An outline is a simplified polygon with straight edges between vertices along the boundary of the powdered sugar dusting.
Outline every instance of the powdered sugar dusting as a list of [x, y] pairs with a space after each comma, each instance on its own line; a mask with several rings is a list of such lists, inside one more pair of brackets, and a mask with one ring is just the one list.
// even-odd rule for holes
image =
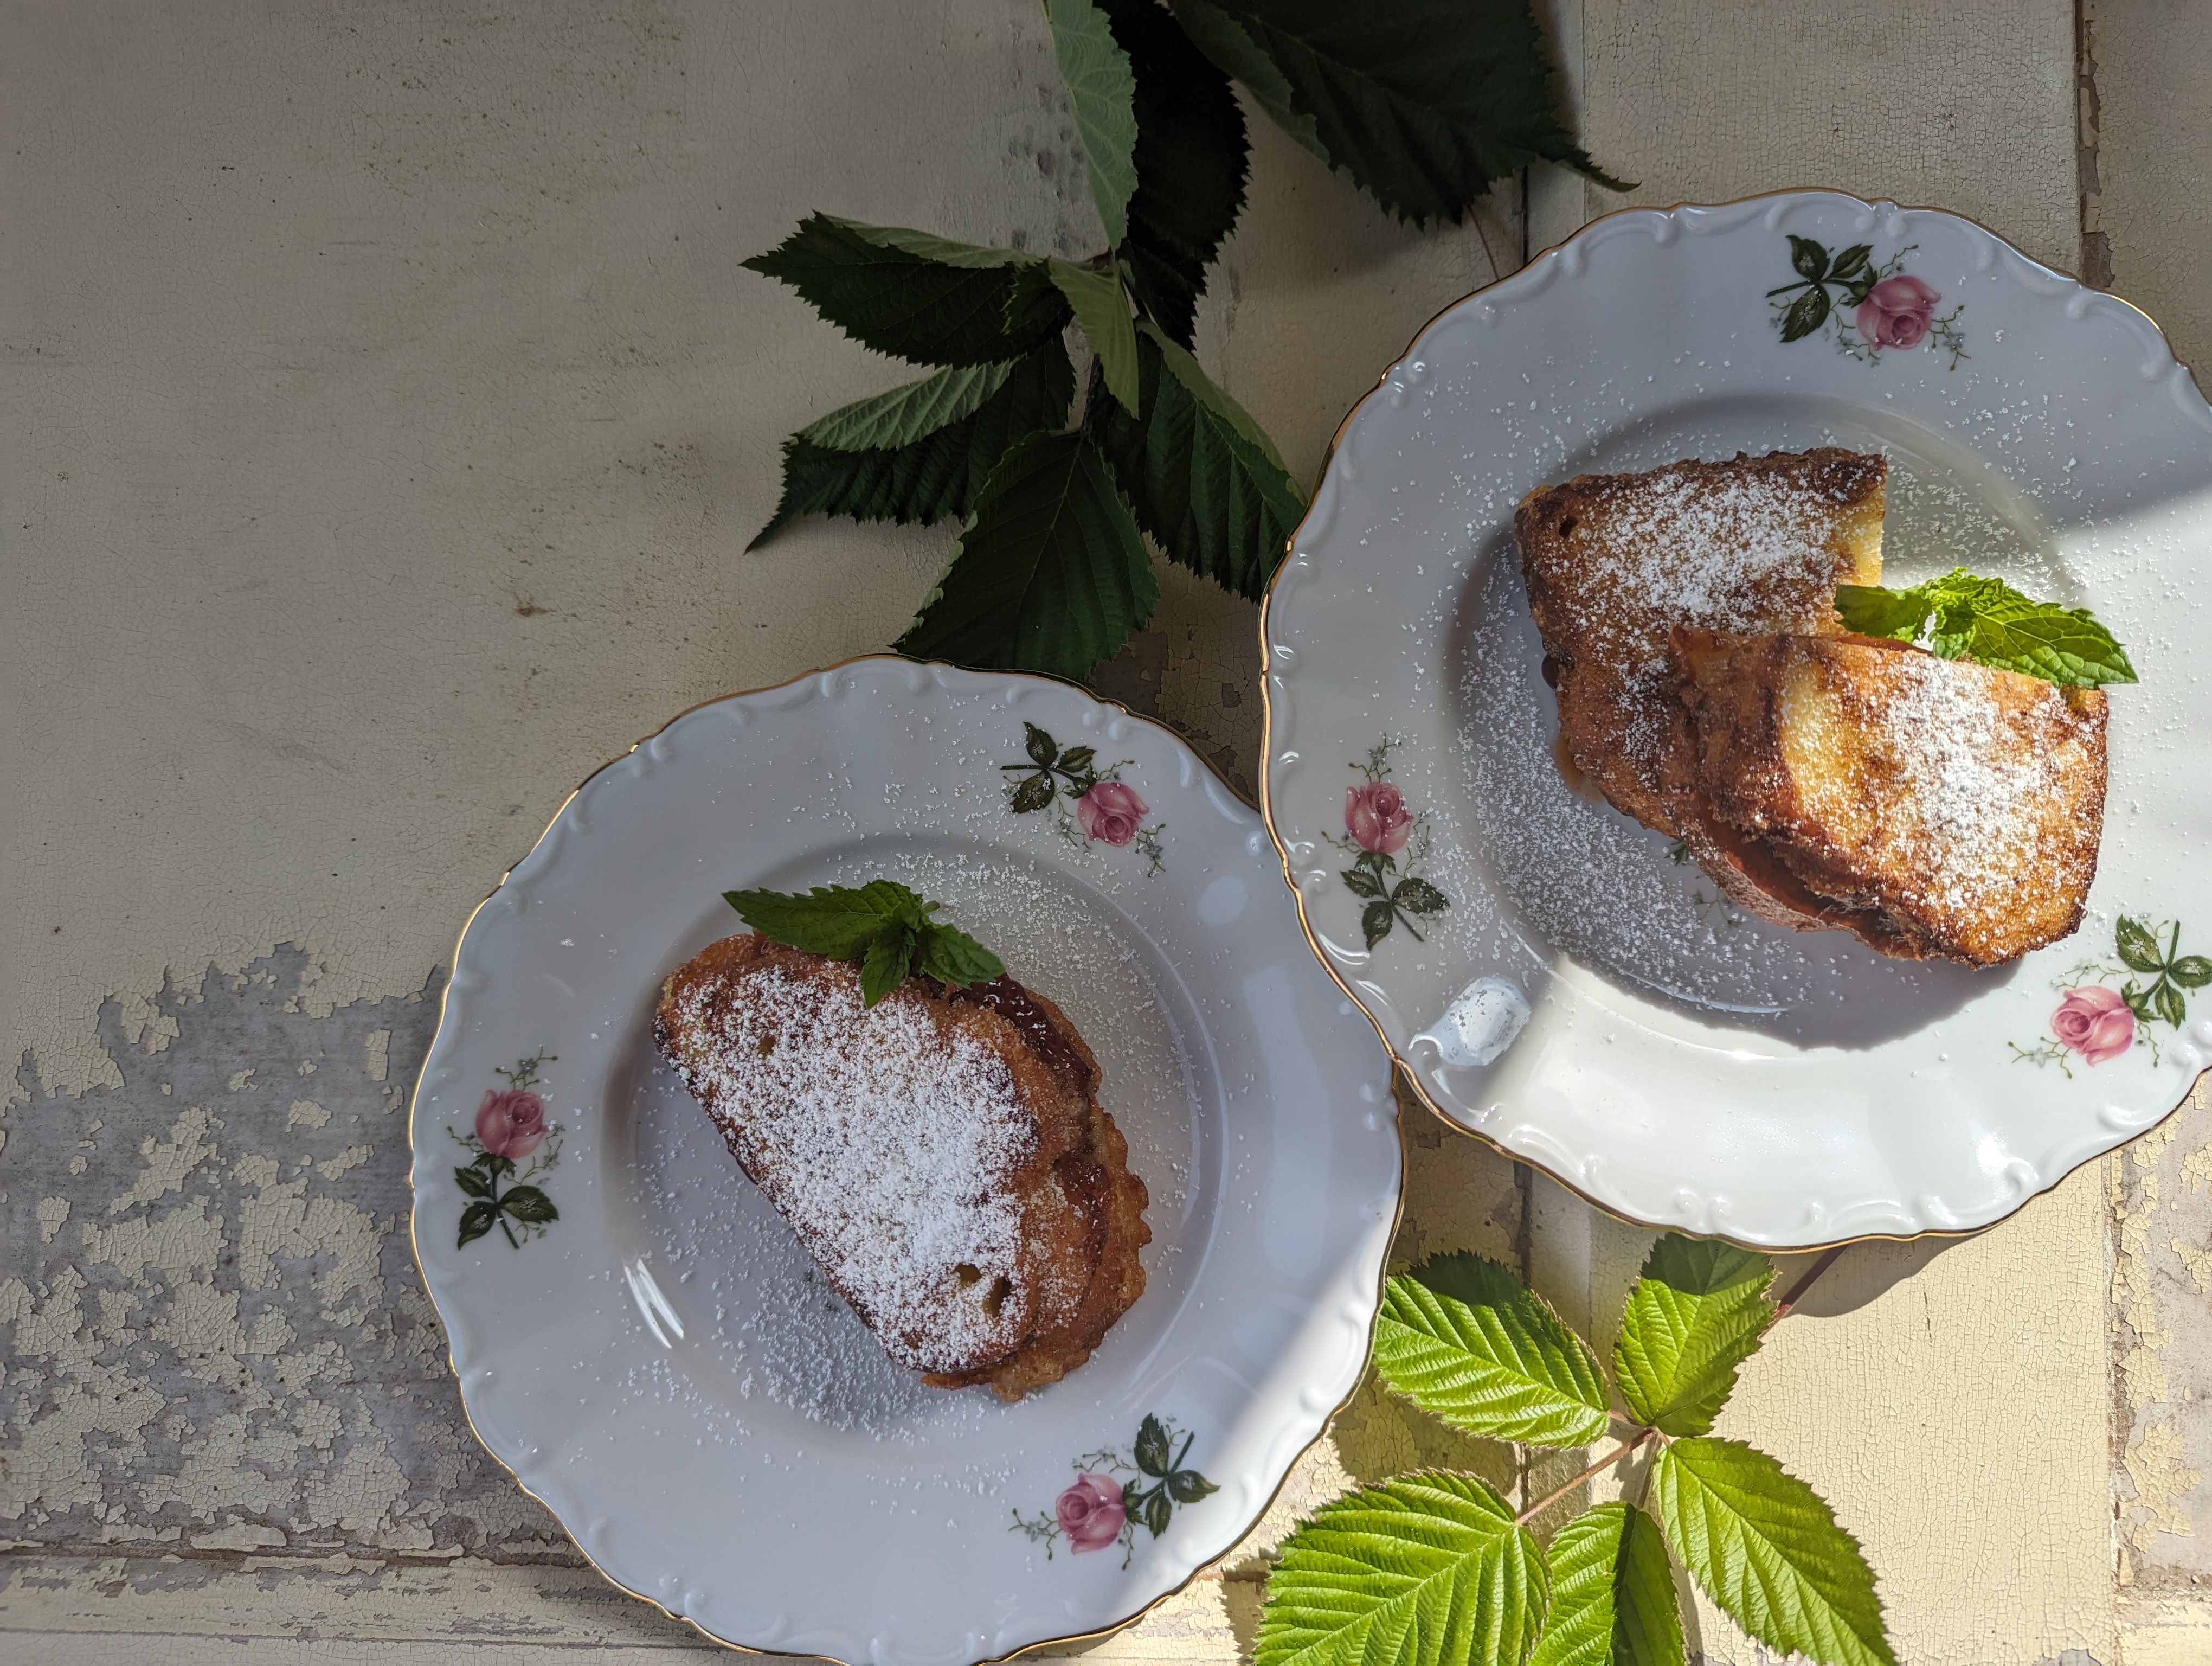
[[942, 1027], [925, 1005], [898, 994], [866, 1010], [849, 971], [817, 984], [769, 966], [746, 974], [747, 999], [715, 1007], [706, 985], [686, 989], [678, 1006], [688, 1029], [705, 1028], [714, 1044], [684, 1062], [690, 1086], [734, 1134], [747, 1166], [829, 1274], [873, 1322], [887, 1351], [914, 1370], [952, 1370], [1009, 1350], [1020, 1341], [1022, 1315], [1014, 1301], [989, 1299], [998, 1280], [1015, 1274], [1022, 1222], [1018, 1206], [1002, 1193], [1008, 1176], [1036, 1149], [1037, 1133], [1003, 1061], [972, 1038]]

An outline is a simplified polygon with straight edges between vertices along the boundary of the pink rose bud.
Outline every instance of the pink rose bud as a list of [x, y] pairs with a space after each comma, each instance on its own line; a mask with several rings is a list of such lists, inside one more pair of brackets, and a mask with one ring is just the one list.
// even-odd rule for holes
[[547, 1133], [543, 1101], [535, 1093], [520, 1090], [487, 1091], [476, 1115], [475, 1130], [486, 1152], [518, 1162], [528, 1157], [543, 1141]]
[[1117, 781], [1098, 781], [1077, 802], [1077, 818], [1088, 838], [1116, 846], [1127, 846], [1133, 841], [1150, 807], [1127, 786]]
[[1346, 829], [1357, 843], [1368, 851], [1391, 854], [1401, 852], [1407, 842], [1414, 823], [1399, 788], [1387, 781], [1376, 781], [1347, 789], [1345, 815]]
[[1942, 296], [1923, 280], [1901, 273], [1874, 283], [1856, 314], [1857, 331], [1874, 347], [1908, 350], [1919, 345], [1930, 329], [1933, 310]]
[[2050, 1020], [2051, 1031], [2063, 1046], [2081, 1055], [2087, 1064], [2096, 1065], [2126, 1052], [2135, 1038], [2136, 1017], [2118, 992], [2098, 985], [2069, 989]]
[[1056, 1518], [1073, 1550], [1079, 1553], [1100, 1549], [1115, 1541], [1122, 1531], [1126, 1516], [1121, 1486], [1109, 1476], [1085, 1472], [1060, 1494], [1056, 1503]]

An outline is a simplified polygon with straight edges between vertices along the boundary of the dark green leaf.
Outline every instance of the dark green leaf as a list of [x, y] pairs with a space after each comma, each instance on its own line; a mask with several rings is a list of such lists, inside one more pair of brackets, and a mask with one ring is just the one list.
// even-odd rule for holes
[[2151, 1002], [2157, 1016], [2167, 1023], [2177, 1027], [2184, 1024], [2186, 1015], [2185, 1000], [2172, 982], [2161, 980], [2152, 993]]
[[558, 1219], [558, 1210], [543, 1189], [532, 1185], [521, 1185], [512, 1188], [499, 1200], [500, 1206], [516, 1221], [534, 1224], [541, 1224]]
[[947, 985], [965, 986], [1003, 977], [1006, 970], [999, 958], [965, 933], [955, 927], [933, 921], [923, 933], [914, 970]]
[[1024, 814], [1042, 810], [1052, 803], [1056, 795], [1056, 785], [1048, 774], [1040, 773], [1022, 778], [1013, 787], [1010, 799], [1010, 808], [1014, 814]]
[[[1851, 283], [1871, 274], [1871, 245], [1860, 244], [1849, 246], [1837, 254], [1829, 274], [1832, 282]], [[1809, 277], [1819, 274], [1807, 273]]]
[[843, 413], [837, 413], [785, 441], [784, 487], [775, 514], [747, 548], [757, 547], [798, 515], [821, 514], [925, 524], [967, 514], [993, 466], [1012, 441], [1033, 430], [1063, 427], [1074, 394], [1073, 373], [1062, 344], [1056, 338], [1011, 366], [988, 366], [944, 373], [961, 376], [979, 370], [1001, 375], [1000, 384], [975, 409], [903, 446], [854, 451], [831, 450], [807, 437]]
[[1146, 1498], [1141, 1519], [1155, 1538], [1160, 1536], [1169, 1525], [1172, 1511], [1171, 1502], [1164, 1492], [1154, 1491]]
[[994, 469], [948, 567], [915, 623], [896, 645], [902, 653], [977, 666], [1029, 670], [1079, 679], [1151, 617], [1159, 593], [1140, 534], [1097, 453], [1081, 435], [1034, 434], [1017, 442]]
[[1791, 252], [1791, 263], [1794, 269], [1802, 277], [1817, 282], [1827, 276], [1829, 257], [1825, 246], [1815, 240], [1790, 234], [1788, 238]]
[[1194, 1503], [1218, 1491], [1218, 1487], [1195, 1470], [1178, 1469], [1167, 1477], [1166, 1484], [1169, 1494], [1177, 1503], [1186, 1505]]
[[1831, 307], [1826, 290], [1817, 287], [1804, 291], [1786, 310], [1782, 319], [1781, 340], [1786, 344], [1813, 334], [1826, 321]]
[[1196, 304], [1206, 286], [1206, 270], [1242, 210], [1247, 168], [1247, 140], [1243, 112], [1226, 76], [1199, 51], [1156, 0], [1102, 0], [1115, 38], [1128, 52], [1135, 76], [1137, 191], [1129, 202], [1129, 234], [1117, 252], [1125, 279], [1136, 300], [1170, 337], [1188, 348], [1193, 339]]
[[486, 1174], [471, 1164], [453, 1170], [456, 1182], [465, 1194], [472, 1197], [483, 1198], [491, 1196], [494, 1188], [493, 1182]]
[[1134, 1444], [1133, 1456], [1138, 1468], [1148, 1476], [1161, 1477], [1168, 1474], [1171, 1465], [1171, 1446], [1166, 1429], [1156, 1415], [1147, 1414], [1142, 1420]]
[[2163, 970], [2165, 958], [2154, 932], [2142, 922], [2129, 916], [2120, 916], [2116, 926], [2116, 948], [2122, 960], [2130, 970], [2147, 974], [2155, 974]]
[[[1245, 82], [1267, 112], [1390, 209], [1410, 220], [1460, 219], [1494, 180], [1539, 159], [1563, 163], [1611, 185], [1559, 120], [1549, 62], [1528, 0], [1404, 0], [1381, 10], [1345, 6], [1334, 0], [1170, 0], [1178, 20], [1221, 69]], [[1253, 65], [1256, 55], [1272, 65], [1272, 75]]]
[[500, 1154], [487, 1152], [477, 1158], [475, 1164], [495, 1180], [514, 1172], [515, 1165], [512, 1159]]
[[900, 921], [916, 928], [927, 920], [922, 899], [905, 885], [879, 879], [857, 889], [837, 885], [816, 887], [803, 895], [763, 890], [724, 892], [725, 898], [748, 925], [775, 941], [837, 959], [858, 959], [889, 922]]
[[1470, 1253], [1439, 1256], [1388, 1280], [1373, 1346], [1375, 1364], [1390, 1387], [1429, 1413], [1474, 1434], [1526, 1444], [1565, 1447], [1583, 1445], [1602, 1435], [1607, 1425], [1607, 1396], [1595, 1358], [1546, 1303], [1528, 1291], [1500, 1264]]
[[1116, 40], [1104, 13], [1090, 0], [1044, 0], [1058, 64], [1085, 151], [1091, 190], [1109, 244], [1119, 244], [1127, 234], [1129, 202], [1138, 179], [1133, 154], [1138, 140], [1134, 78], [1129, 55]]
[[861, 988], [864, 1007], [872, 1007], [902, 983], [914, 964], [918, 933], [902, 922], [883, 924], [868, 941], [861, 963]]
[[1400, 883], [1392, 895], [1392, 900], [1398, 909], [1421, 916], [1435, 913], [1449, 906], [1449, 899], [1430, 882], [1418, 878], [1409, 877]]
[[1057, 745], [1053, 738], [1033, 723], [1024, 721], [1025, 751], [1032, 761], [1048, 769], [1055, 763], [1059, 757]]
[[817, 213], [809, 216], [783, 244], [740, 264], [789, 284], [828, 319], [865, 344], [886, 354], [927, 364], [957, 366], [1020, 357], [1060, 333], [1070, 311], [1051, 283], [1043, 262], [1012, 252], [959, 244], [907, 228], [869, 226]]
[[1142, 412], [1135, 330], [1127, 298], [1116, 273], [1079, 265], [1054, 258], [1048, 264], [1052, 279], [1067, 300], [1091, 350], [1097, 356], [1109, 393], [1132, 415]]
[[1365, 898], [1381, 898], [1387, 894], [1380, 879], [1369, 868], [1358, 865], [1343, 872], [1342, 876], [1348, 888], [1357, 896]]
[[1671, 1566], [1659, 1530], [1648, 1515], [1630, 1505], [1617, 1501], [1597, 1505], [1559, 1530], [1546, 1553], [1552, 1590], [1549, 1614], [1530, 1666], [1683, 1666], [1685, 1651]]
[[908, 445], [975, 411], [1002, 386], [1012, 370], [1012, 362], [998, 362], [950, 368], [837, 409], [799, 431], [798, 437], [822, 448], [848, 452], [897, 448]]
[[1522, 1666], [1534, 1644], [1546, 1612], [1549, 1579], [1538, 1547], [1498, 1493], [1471, 1474], [1427, 1472], [1407, 1474], [1327, 1504], [1283, 1543], [1280, 1561], [1271, 1575], [1253, 1656], [1256, 1666]]
[[2131, 981], [2124, 985], [2120, 993], [2124, 1002], [2140, 1023], [2151, 1021], [2152, 1014], [2148, 995]]
[[1800, 1653], [1826, 1666], [1895, 1666], [1872, 1575], [1855, 1540], [1836, 1524], [1831, 1509], [1812, 1489], [1766, 1456], [1741, 1443], [1700, 1438], [1674, 1441], [1654, 1461], [1649, 1482], [1653, 1510], [1674, 1550], [1698, 1587], [1752, 1638], [1778, 1651]]
[[1096, 749], [1090, 746], [1069, 748], [1060, 757], [1059, 768], [1066, 774], [1079, 776], [1091, 769], [1095, 763]]
[[1363, 911], [1361, 921], [1365, 946], [1370, 951], [1392, 931], [1395, 915], [1388, 900], [1370, 903]]
[[499, 1207], [489, 1201], [477, 1201], [466, 1206], [459, 1219], [457, 1248], [463, 1247], [488, 1233], [498, 1219]]
[[1917, 637], [1933, 608], [1924, 593], [1917, 589], [1894, 591], [1877, 587], [1839, 585], [1835, 593], [1835, 607], [1846, 629], [1862, 635], [1911, 641]]
[[2212, 959], [2201, 955], [2189, 955], [2172, 961], [2166, 968], [2166, 973], [2172, 982], [2186, 988], [2198, 988], [2212, 982]]
[[1113, 407], [1094, 420], [1096, 431], [1140, 523], [1171, 558], [1237, 593], [1255, 599], [1263, 593], [1305, 508], [1296, 483], [1272, 456], [1256, 424], [1206, 378], [1188, 353], [1149, 324], [1137, 337], [1144, 421]]
[[1703, 1434], [1733, 1390], [1737, 1367], [1757, 1349], [1775, 1309], [1765, 1294], [1774, 1274], [1766, 1256], [1716, 1240], [1693, 1240], [1670, 1232], [1656, 1243], [1630, 1295], [1614, 1353], [1615, 1378], [1633, 1417], [1672, 1436]]

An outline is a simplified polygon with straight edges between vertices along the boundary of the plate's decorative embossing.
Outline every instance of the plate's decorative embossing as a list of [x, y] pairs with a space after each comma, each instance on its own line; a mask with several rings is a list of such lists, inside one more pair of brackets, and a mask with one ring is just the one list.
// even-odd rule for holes
[[1964, 302], [1939, 315], [1934, 310], [1943, 296], [1923, 279], [1902, 271], [1905, 257], [1919, 246], [1905, 245], [1878, 266], [1872, 262], [1872, 245], [1856, 243], [1832, 255], [1825, 246], [1812, 239], [1793, 234], [1788, 237], [1796, 281], [1766, 291], [1784, 343], [1788, 344], [1832, 327], [1838, 351], [1875, 363], [1884, 350], [1909, 350], [1929, 342], [1949, 355], [1949, 369], [1970, 357], [1959, 322]]
[[1352, 866], [1340, 873], [1348, 890], [1366, 902], [1360, 919], [1366, 947], [1371, 950], [1401, 922], [1416, 941], [1423, 940], [1413, 918], [1437, 914], [1449, 906], [1449, 898], [1432, 883], [1413, 872], [1431, 852], [1428, 822], [1408, 809], [1401, 789], [1389, 780], [1389, 755], [1398, 743], [1387, 736], [1354, 768], [1363, 775], [1363, 784], [1346, 788], [1345, 819], [1347, 837], [1325, 834], [1331, 842], [1355, 855]]
[[[542, 1187], [531, 1183], [557, 1164], [562, 1129], [546, 1122], [543, 1097], [532, 1090], [539, 1083], [541, 1065], [558, 1058], [541, 1049], [509, 1068], [495, 1067], [495, 1073], [508, 1079], [507, 1088], [487, 1090], [478, 1106], [471, 1131], [465, 1135], [449, 1130], [455, 1140], [474, 1154], [470, 1164], [454, 1170], [454, 1180], [470, 1200], [459, 1219], [457, 1248], [465, 1246], [498, 1227], [512, 1247], [541, 1233], [560, 1213]], [[502, 1192], [500, 1183], [511, 1178], [513, 1183]]]
[[[1125, 759], [1101, 769], [1097, 763], [1096, 749], [1087, 745], [1062, 749], [1054, 737], [1034, 723], [1024, 722], [1026, 761], [1000, 765], [1001, 771], [1019, 775], [1006, 784], [1010, 808], [1017, 816], [1054, 808], [1062, 837], [1079, 849], [1095, 842], [1118, 848], [1133, 848], [1148, 860], [1150, 873], [1159, 873], [1164, 853], [1159, 839], [1166, 823], [1144, 824], [1152, 809], [1119, 775], [1133, 761]], [[1074, 805], [1072, 817], [1066, 803]]]
[[2123, 1055], [2134, 1045], [2148, 1046], [2155, 1064], [2160, 1049], [2151, 1026], [2160, 1022], [2179, 1030], [2188, 1016], [2185, 992], [2212, 985], [2212, 957], [2179, 953], [2179, 921], [2147, 922], [2124, 915], [2117, 922], [2114, 945], [2119, 964], [2093, 961], [2073, 967], [2052, 986], [2065, 993], [2049, 1021], [2049, 1034], [2030, 1048], [2008, 1043], [2016, 1061], [2057, 1065], [2071, 1078], [2070, 1054], [2087, 1067]]
[[1176, 1505], [1194, 1504], [1218, 1489], [1200, 1472], [1184, 1464], [1195, 1435], [1181, 1431], [1173, 1421], [1149, 1414], [1142, 1420], [1131, 1454], [1126, 1458], [1118, 1449], [1091, 1451], [1075, 1460], [1076, 1479], [1057, 1497], [1053, 1513], [1026, 1517], [1017, 1508], [1010, 1531], [1019, 1531], [1044, 1544], [1050, 1560], [1055, 1543], [1064, 1540], [1073, 1554], [1079, 1554], [1121, 1544], [1125, 1568], [1134, 1545], [1134, 1527], [1142, 1523], [1155, 1539], [1164, 1534]]

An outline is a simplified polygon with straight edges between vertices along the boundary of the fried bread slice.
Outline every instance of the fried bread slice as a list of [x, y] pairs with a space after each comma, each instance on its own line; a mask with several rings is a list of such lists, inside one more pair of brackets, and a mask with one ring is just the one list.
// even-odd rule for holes
[[1768, 918], [1801, 927], [1842, 926], [1889, 955], [1997, 966], [2076, 929], [2097, 865], [2106, 783], [2106, 698], [2100, 690], [2060, 686], [2021, 673], [1939, 657], [1905, 643], [1845, 635], [1775, 635], [1735, 637], [1681, 629], [1673, 637], [1680, 667], [1678, 690], [1696, 776], [1671, 788], [1676, 821], [1700, 863], [1730, 897]]
[[1883, 457], [1828, 448], [1717, 462], [1685, 461], [1638, 475], [1586, 476], [1529, 494], [1517, 508], [1514, 526], [1533, 615], [1544, 640], [1547, 677], [1557, 693], [1563, 747], [1575, 766], [1616, 808], [1665, 833], [1683, 835], [1668, 804], [1668, 780], [1694, 773], [1680, 753], [1671, 692], [1670, 633], [1677, 624], [1739, 635], [1840, 632], [1832, 601], [1838, 584], [1878, 585], [1887, 463]]
[[1128, 1170], [1126, 1140], [1097, 1100], [1097, 1060], [1056, 1005], [1008, 978], [950, 992], [923, 978], [909, 978], [872, 1008], [863, 1007], [857, 967], [744, 933], [713, 944], [666, 980], [653, 1025], [656, 1044], [719, 1128], [732, 1152], [892, 1359], [940, 1388], [988, 1383], [1010, 1402], [1080, 1365], [1145, 1288], [1139, 1250], [1150, 1238], [1145, 1183]]

